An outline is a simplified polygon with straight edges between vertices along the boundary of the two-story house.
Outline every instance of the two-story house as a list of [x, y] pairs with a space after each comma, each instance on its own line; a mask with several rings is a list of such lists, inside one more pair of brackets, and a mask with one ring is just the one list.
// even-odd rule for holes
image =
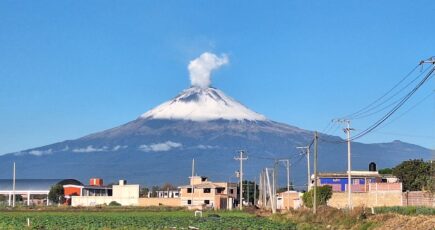
[[214, 182], [208, 181], [207, 177], [198, 176], [190, 177], [190, 184], [188, 185], [180, 186], [180, 192], [181, 206], [185, 206], [191, 209], [201, 209], [205, 207], [216, 209], [232, 209], [234, 205], [237, 198], [237, 186], [235, 183], [221, 182]]

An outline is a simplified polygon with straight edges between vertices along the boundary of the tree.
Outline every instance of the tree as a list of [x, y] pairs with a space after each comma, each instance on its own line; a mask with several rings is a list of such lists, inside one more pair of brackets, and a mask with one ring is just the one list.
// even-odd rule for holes
[[378, 173], [381, 174], [392, 174], [393, 173], [393, 169], [389, 168], [386, 168], [378, 170]]
[[59, 203], [64, 203], [65, 201], [64, 193], [64, 189], [62, 185], [58, 184], [54, 185], [53, 185], [50, 190], [48, 195], [48, 199], [54, 203], [58, 204]]
[[[244, 180], [243, 183], [243, 198], [245, 202], [255, 203], [254, 202], [254, 194], [256, 195], [255, 199], [258, 199], [259, 195], [259, 190], [258, 183], [257, 185], [254, 181], [250, 181]], [[248, 200], [248, 190], [249, 192], [249, 202]], [[254, 193], [254, 186], [255, 184], [255, 189], [256, 191]], [[249, 185], [249, 190], [248, 188]]]
[[161, 190], [159, 186], [152, 186], [151, 189], [150, 197], [157, 197], [157, 191]]
[[139, 192], [139, 196], [142, 197], [147, 197], [148, 196], [149, 188], [145, 187], [142, 187]]
[[170, 190], [177, 190], [177, 188], [173, 185], [167, 182], [165, 184], [161, 186], [161, 190], [165, 191]]
[[430, 162], [426, 162], [421, 159], [414, 159], [405, 161], [393, 168], [393, 175], [399, 178], [403, 185], [403, 191], [413, 191], [430, 190], [434, 187], [431, 184], [431, 166]]
[[[320, 205], [326, 205], [328, 200], [332, 197], [332, 187], [328, 185], [323, 186], [317, 187], [317, 193], [316, 191], [317, 200], [317, 204]], [[312, 208], [313, 206], [314, 190], [312, 189], [309, 191], [304, 193], [302, 199], [303, 197], [303, 201], [306, 207]]]

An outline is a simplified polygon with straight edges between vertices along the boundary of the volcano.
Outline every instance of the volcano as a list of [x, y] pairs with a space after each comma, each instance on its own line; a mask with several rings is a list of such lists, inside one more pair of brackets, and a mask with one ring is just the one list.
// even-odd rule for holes
[[[84, 181], [91, 177], [101, 177], [111, 182], [121, 178], [150, 186], [169, 182], [182, 185], [190, 174], [192, 157], [197, 163], [197, 173], [210, 176], [216, 180], [235, 181], [234, 173], [238, 168], [238, 164], [233, 158], [240, 149], [246, 150], [249, 158], [245, 163], [245, 177], [253, 180], [263, 167], [272, 167], [275, 158], [290, 158], [293, 163], [291, 177], [296, 187], [304, 188], [306, 179], [305, 157], [296, 154], [296, 146], [304, 146], [311, 142], [314, 132], [270, 120], [264, 116], [251, 110], [239, 102], [215, 88], [190, 87], [174, 98], [141, 115], [136, 119], [123, 125], [74, 140], [69, 140], [41, 147], [4, 155], [0, 157], [0, 168], [9, 168], [12, 161], [16, 161], [19, 169], [18, 178], [75, 178]], [[371, 144], [353, 143], [353, 165], [355, 169], [366, 169], [372, 160], [382, 167], [391, 167], [409, 158], [430, 158], [430, 150], [411, 144], [396, 141], [391, 143]], [[346, 169], [346, 144], [338, 144], [343, 140], [339, 137], [320, 134], [324, 141], [319, 144], [319, 171], [338, 171]], [[6, 178], [11, 177], [7, 170], [2, 170], [0, 176]], [[282, 175], [282, 182], [286, 176]]]

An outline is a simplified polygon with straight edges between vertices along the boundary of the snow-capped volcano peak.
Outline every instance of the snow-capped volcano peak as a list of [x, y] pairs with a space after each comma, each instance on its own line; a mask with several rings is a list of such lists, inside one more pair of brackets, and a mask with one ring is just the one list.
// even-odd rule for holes
[[147, 112], [141, 115], [141, 118], [148, 119], [176, 119], [200, 121], [223, 119], [228, 120], [258, 120], [263, 121], [268, 119], [266, 117], [249, 109], [234, 99], [226, 95], [221, 91], [217, 89], [209, 87], [210, 88], [192, 87], [187, 89], [170, 101], [166, 102]]

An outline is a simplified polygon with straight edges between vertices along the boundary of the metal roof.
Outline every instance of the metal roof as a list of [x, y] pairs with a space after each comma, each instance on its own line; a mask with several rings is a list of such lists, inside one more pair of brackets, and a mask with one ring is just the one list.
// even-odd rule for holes
[[[73, 179], [16, 179], [15, 182], [15, 190], [50, 190], [51, 186], [52, 186], [59, 183], [62, 184], [82, 184], [78, 181]], [[11, 179], [0, 179], [0, 191], [9, 191], [13, 189], [13, 180]]]

